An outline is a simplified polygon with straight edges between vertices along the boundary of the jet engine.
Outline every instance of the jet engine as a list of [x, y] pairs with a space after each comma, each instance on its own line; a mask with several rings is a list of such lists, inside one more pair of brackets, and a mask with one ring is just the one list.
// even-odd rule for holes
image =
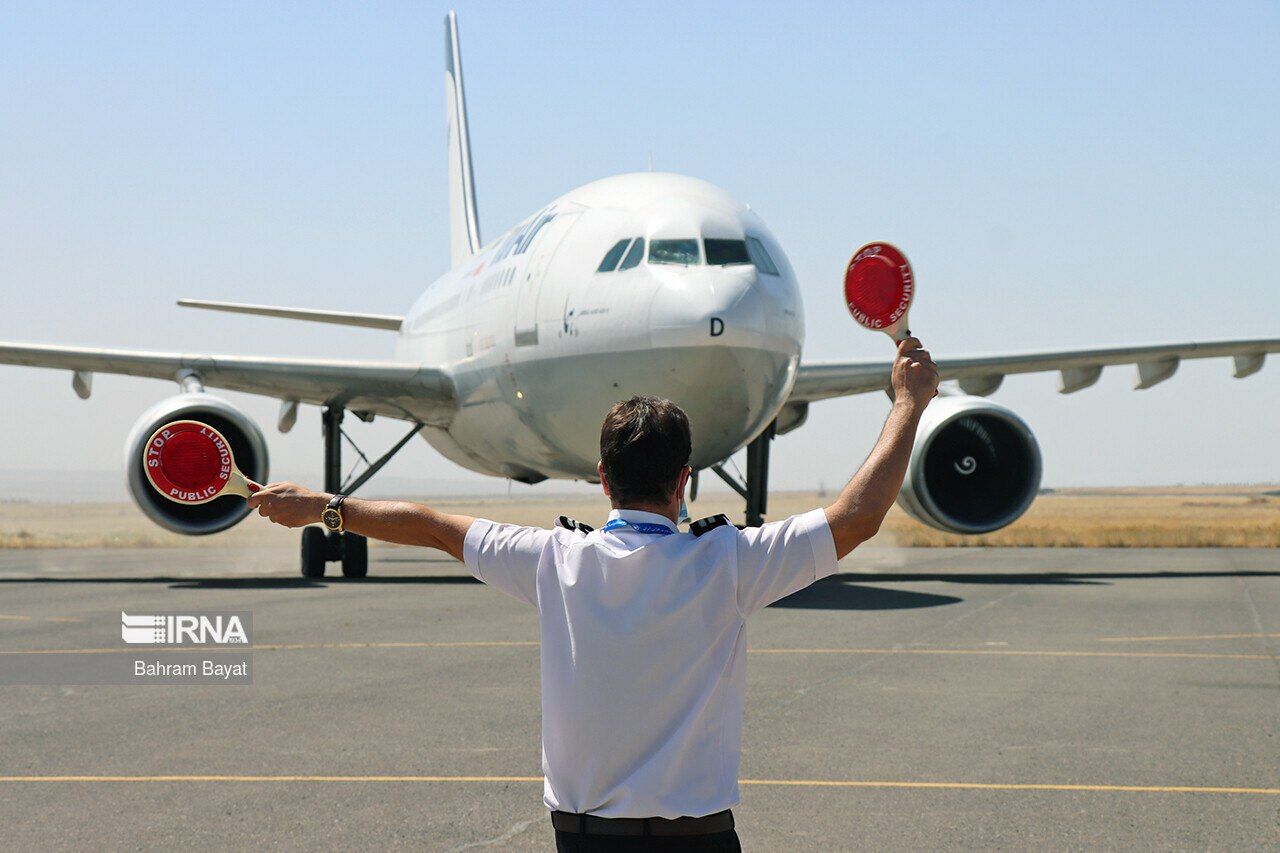
[[978, 534], [993, 531], [1012, 523], [1026, 511], [1038, 492], [1041, 474], [1041, 456], [1037, 441], [1026, 423], [1009, 409], [977, 396], [939, 396], [929, 405], [921, 421], [898, 503], [912, 517], [937, 529], [953, 533]]
[[206, 535], [230, 528], [247, 516], [250, 511], [243, 497], [223, 496], [204, 504], [194, 505], [177, 504], [160, 495], [150, 484], [143, 467], [144, 444], [158, 428], [174, 420], [191, 419], [206, 423], [218, 430], [230, 443], [237, 467], [250, 479], [260, 483], [267, 482], [268, 458], [266, 442], [257, 424], [231, 403], [208, 393], [196, 392], [183, 394], [161, 401], [143, 414], [132, 430], [125, 447], [125, 467], [130, 492], [137, 505], [149, 518], [162, 527], [183, 535]]

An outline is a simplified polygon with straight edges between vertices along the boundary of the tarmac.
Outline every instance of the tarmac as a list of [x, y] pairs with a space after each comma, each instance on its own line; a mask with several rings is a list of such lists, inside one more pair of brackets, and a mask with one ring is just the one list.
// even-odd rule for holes
[[[749, 671], [738, 826], [745, 849], [1277, 849], [1280, 845], [1280, 556], [1273, 550], [873, 549], [855, 551], [839, 574], [764, 611], [749, 622]], [[227, 610], [252, 612], [252, 685], [0, 685], [0, 845], [7, 849], [289, 848], [554, 849], [549, 821], [541, 803], [537, 627], [533, 610], [470, 579], [462, 566], [425, 549], [373, 548], [368, 580], [302, 580], [293, 549], [0, 550], [0, 654], [120, 651], [119, 613]]]

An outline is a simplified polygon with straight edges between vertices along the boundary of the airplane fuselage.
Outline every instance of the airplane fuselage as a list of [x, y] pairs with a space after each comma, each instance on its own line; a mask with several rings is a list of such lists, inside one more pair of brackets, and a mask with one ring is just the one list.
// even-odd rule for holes
[[692, 465], [697, 469], [720, 462], [758, 435], [781, 410], [793, 383], [805, 335], [801, 299], [793, 271], [777, 241], [751, 209], [708, 182], [672, 174], [636, 173], [599, 180], [563, 195], [430, 285], [406, 316], [395, 350], [399, 360], [444, 366], [452, 376], [459, 404], [449, 426], [427, 426], [423, 435], [444, 457], [473, 470], [529, 482], [550, 478], [595, 479], [600, 421], [611, 404], [639, 393], [672, 398], [689, 413], [694, 437]]

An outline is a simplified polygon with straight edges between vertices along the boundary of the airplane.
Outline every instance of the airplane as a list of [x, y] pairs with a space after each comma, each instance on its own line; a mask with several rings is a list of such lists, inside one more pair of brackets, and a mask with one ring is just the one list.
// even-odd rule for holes
[[[172, 380], [181, 391], [144, 412], [125, 443], [128, 484], [136, 504], [158, 525], [181, 534], [204, 535], [228, 529], [249, 514], [245, 501], [229, 496], [196, 507], [173, 504], [150, 488], [142, 468], [142, 444], [160, 424], [185, 417], [209, 422], [230, 440], [239, 468], [259, 483], [267, 480], [269, 449], [259, 425], [233, 405], [205, 389], [221, 388], [279, 398], [278, 430], [292, 429], [301, 403], [322, 406], [325, 490], [354, 492], [418, 433], [444, 457], [469, 470], [531, 484], [552, 478], [597, 481], [598, 424], [612, 403], [643, 392], [673, 399], [688, 412], [695, 438], [691, 467], [720, 476], [745, 500], [745, 523], [761, 525], [767, 510], [770, 441], [803, 426], [811, 404], [828, 398], [889, 390], [891, 359], [812, 363], [803, 360], [804, 318], [797, 278], [780, 244], [752, 208], [708, 182], [684, 175], [644, 172], [604, 178], [561, 195], [489, 243], [481, 241], [456, 14], [445, 16], [447, 155], [452, 269], [429, 285], [404, 316], [181, 299], [179, 306], [383, 330], [397, 334], [393, 360], [363, 361], [135, 351], [0, 342], [0, 363], [70, 370], [75, 393], [87, 400], [95, 371]], [[1260, 371], [1267, 353], [1280, 352], [1280, 338], [1180, 343], [937, 358], [947, 392], [927, 408], [898, 503], [913, 517], [940, 530], [977, 535], [1009, 525], [1024, 513], [1040, 490], [1041, 453], [1031, 430], [1015, 412], [988, 399], [1008, 374], [1057, 371], [1062, 394], [1094, 385], [1106, 365], [1136, 364], [1138, 390], [1171, 378], [1182, 359], [1232, 357], [1237, 379]], [[342, 421], [347, 411], [365, 421], [381, 416], [408, 422], [408, 434], [356, 477], [342, 480]], [[328, 562], [339, 562], [348, 578], [367, 575], [367, 541], [309, 526], [301, 532], [301, 570], [304, 577], [323, 577]], [[746, 476], [733, 476], [723, 464], [746, 446]]]

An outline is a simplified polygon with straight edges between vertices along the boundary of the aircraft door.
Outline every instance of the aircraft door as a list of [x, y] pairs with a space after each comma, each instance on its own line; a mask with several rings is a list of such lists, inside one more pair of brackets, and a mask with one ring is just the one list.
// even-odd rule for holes
[[580, 210], [560, 210], [543, 216], [549, 217], [541, 227], [535, 226], [534, 233], [530, 237], [529, 257], [517, 287], [514, 329], [514, 342], [516, 346], [530, 346], [538, 343], [537, 311], [539, 296], [548, 267], [556, 250], [578, 219]]

